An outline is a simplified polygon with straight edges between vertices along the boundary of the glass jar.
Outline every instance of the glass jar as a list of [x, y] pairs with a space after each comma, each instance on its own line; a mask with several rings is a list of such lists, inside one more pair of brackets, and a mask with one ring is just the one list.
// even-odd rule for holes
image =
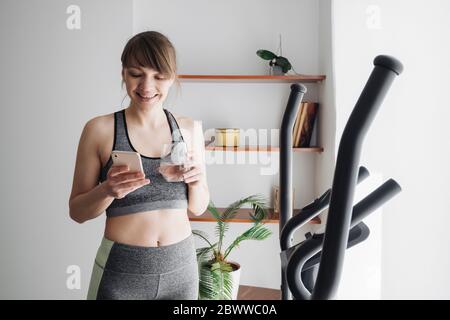
[[215, 146], [226, 147], [235, 147], [239, 146], [240, 134], [240, 129], [238, 128], [216, 128], [215, 131]]

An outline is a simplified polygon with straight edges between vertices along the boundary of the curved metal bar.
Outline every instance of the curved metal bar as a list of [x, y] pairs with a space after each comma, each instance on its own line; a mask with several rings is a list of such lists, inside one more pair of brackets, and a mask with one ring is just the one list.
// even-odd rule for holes
[[394, 79], [403, 69], [402, 64], [393, 57], [385, 56], [377, 56], [374, 61], [375, 66], [352, 112], [344, 130], [339, 147], [331, 195], [330, 205], [324, 238], [322, 257], [318, 272], [317, 279], [312, 294], [312, 299], [328, 299], [334, 296], [340, 280], [351, 218], [353, 198], [361, 151], [364, 138], [384, 98]]
[[[286, 278], [288, 283], [289, 289], [292, 293], [295, 299], [301, 299], [305, 300], [310, 299], [314, 299], [313, 295], [309, 292], [303, 283], [301, 278], [300, 271], [305, 267], [306, 263], [318, 253], [320, 252], [323, 247], [324, 241], [311, 241], [308, 239], [301, 244], [290, 256], [287, 263], [286, 272]], [[401, 191], [401, 188], [396, 181], [391, 178], [355, 205], [353, 209], [349, 226], [350, 228], [354, 228], [358, 224], [371, 213], [380, 207]], [[321, 265], [323, 262], [323, 251], [322, 253]], [[345, 245], [347, 247], [348, 238], [347, 237]]]
[[[292, 135], [295, 118], [304, 95], [307, 91], [306, 87], [300, 84], [292, 84], [289, 99], [284, 113], [280, 130], [280, 138], [279, 142], [280, 152], [279, 175], [280, 176], [279, 197], [280, 214], [279, 229], [280, 235], [282, 229], [285, 224], [292, 216], [293, 209], [292, 206]], [[281, 296], [283, 300], [288, 300], [291, 298], [285, 277], [285, 273], [281, 269]]]
[[[307, 223], [312, 219], [318, 215], [329, 206], [331, 191], [329, 188], [324, 194], [313, 202], [306, 206], [296, 215], [291, 218], [285, 225], [282, 229], [280, 235], [280, 246], [282, 251], [287, 249], [293, 245], [291, 240], [295, 231]], [[364, 167], [362, 165], [359, 169], [358, 178], [358, 183], [364, 181], [369, 175], [369, 171]]]
[[291, 90], [286, 109], [283, 117], [280, 132], [280, 138], [279, 142], [280, 150], [280, 162], [279, 166], [280, 172], [279, 200], [280, 206], [280, 230], [291, 217], [293, 208], [292, 207], [292, 134], [295, 118], [304, 95], [307, 91], [306, 87], [300, 84], [291, 84]]
[[[393, 57], [381, 55], [374, 59], [374, 68], [348, 120], [340, 141], [330, 198], [330, 205], [324, 239], [322, 257], [315, 285], [311, 296], [305, 292], [301, 296], [306, 299], [329, 299], [335, 294], [342, 271], [343, 260], [350, 227], [352, 206], [362, 145], [365, 136], [383, 100], [395, 77], [401, 73], [403, 68], [402, 64]], [[292, 216], [292, 131], [298, 107], [306, 88], [295, 83], [291, 88], [291, 94], [283, 117], [280, 134], [280, 235], [283, 228]], [[282, 271], [282, 299], [288, 298], [289, 294], [284, 273]]]

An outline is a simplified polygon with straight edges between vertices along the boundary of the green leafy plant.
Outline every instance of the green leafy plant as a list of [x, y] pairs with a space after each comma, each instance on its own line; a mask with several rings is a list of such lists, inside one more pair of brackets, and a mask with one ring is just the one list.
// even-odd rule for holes
[[[233, 203], [222, 212], [218, 210], [211, 200], [207, 210], [212, 214], [216, 221], [216, 234], [218, 242], [212, 243], [206, 233], [200, 230], [193, 230], [192, 233], [205, 241], [208, 246], [197, 249], [197, 258], [199, 269], [199, 300], [231, 300], [233, 285], [230, 272], [233, 271], [232, 265], [226, 260], [229, 255], [242, 241], [249, 240], [263, 240], [269, 237], [272, 233], [269, 229], [265, 227], [263, 221], [267, 216], [267, 208], [265, 199], [259, 195], [253, 195], [241, 199]], [[229, 221], [235, 217], [239, 209], [247, 204], [251, 204], [252, 209], [248, 216], [254, 222], [253, 226], [234, 239], [234, 241], [223, 251], [223, 242], [225, 234], [229, 228]]]
[[288, 59], [282, 56], [278, 56], [272, 52], [267, 50], [261, 49], [257, 50], [256, 54], [260, 57], [265, 60], [270, 60], [269, 64], [272, 68], [275, 65], [281, 67], [283, 73], [287, 73], [288, 71], [292, 69], [292, 66]]

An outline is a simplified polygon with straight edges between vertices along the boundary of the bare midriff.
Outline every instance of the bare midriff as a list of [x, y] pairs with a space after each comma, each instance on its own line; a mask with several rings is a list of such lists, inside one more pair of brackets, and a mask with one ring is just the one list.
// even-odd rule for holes
[[113, 217], [107, 217], [104, 236], [108, 239], [117, 242], [132, 245], [150, 247], [164, 246], [176, 243], [185, 239], [191, 234], [191, 225], [187, 213], [187, 209], [161, 209]]

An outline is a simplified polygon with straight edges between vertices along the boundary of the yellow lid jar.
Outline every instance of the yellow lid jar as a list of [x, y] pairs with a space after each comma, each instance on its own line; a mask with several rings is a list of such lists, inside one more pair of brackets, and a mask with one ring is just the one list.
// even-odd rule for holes
[[240, 129], [238, 128], [216, 128], [215, 131], [215, 146], [228, 147], [235, 147], [239, 146], [240, 134]]

